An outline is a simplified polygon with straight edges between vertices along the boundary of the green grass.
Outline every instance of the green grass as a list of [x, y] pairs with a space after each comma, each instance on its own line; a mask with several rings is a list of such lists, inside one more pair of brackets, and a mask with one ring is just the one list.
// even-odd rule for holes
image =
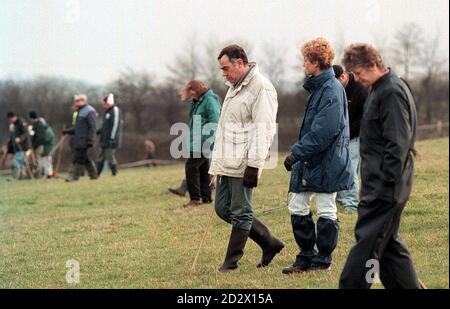
[[[292, 235], [289, 215], [286, 207], [261, 215], [263, 211], [285, 205], [288, 176], [280, 164], [277, 169], [265, 171], [254, 196], [255, 213], [286, 243], [286, 247], [269, 268], [256, 270], [255, 264], [260, 257], [260, 249], [249, 240], [239, 271], [221, 275], [216, 270], [223, 260], [229, 235], [230, 227], [214, 215], [208, 236], [198, 261], [195, 273], [189, 272], [211, 212], [211, 206], [203, 206], [197, 209], [183, 210], [180, 205], [186, 200], [168, 194], [167, 187], [178, 185], [183, 173], [183, 165], [145, 169], [123, 170], [116, 179], [105, 173], [99, 181], [83, 179], [77, 183], [67, 184], [62, 180], [9, 182], [4, 177], [0, 178], [0, 287], [5, 288], [268, 288], [336, 288], [341, 270], [354, 239], [353, 232], [356, 216], [339, 212], [341, 227], [339, 243], [334, 255], [333, 271], [291, 276], [281, 274], [282, 267], [290, 265], [298, 250]], [[410, 249], [420, 277], [429, 288], [449, 288], [449, 244], [448, 165], [449, 161], [448, 138], [417, 143], [422, 156], [416, 160], [416, 180], [411, 200], [404, 213], [401, 229], [401, 233]], [[80, 284], [70, 285], [65, 282], [66, 262], [69, 258], [80, 261], [81, 273]]]

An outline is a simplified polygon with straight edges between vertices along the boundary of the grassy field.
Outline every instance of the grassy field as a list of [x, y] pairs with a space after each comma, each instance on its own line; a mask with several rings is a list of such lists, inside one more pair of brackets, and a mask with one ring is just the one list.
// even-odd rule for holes
[[[177, 186], [183, 174], [183, 165], [121, 171], [120, 176], [113, 178], [106, 172], [98, 182], [85, 179], [73, 184], [67, 184], [62, 180], [10, 182], [4, 177], [0, 178], [0, 288], [301, 288], [336, 288], [345, 259], [354, 240], [353, 232], [356, 216], [339, 211], [341, 226], [339, 243], [334, 255], [334, 266], [331, 272], [321, 272], [291, 276], [281, 274], [282, 267], [290, 265], [298, 250], [292, 235], [289, 215], [286, 206], [268, 213], [264, 211], [285, 205], [288, 176], [280, 164], [277, 169], [266, 171], [254, 193], [255, 213], [286, 243], [286, 247], [269, 268], [256, 270], [255, 263], [260, 259], [260, 249], [249, 240], [239, 271], [222, 275], [217, 272], [225, 253], [230, 227], [214, 215], [211, 226], [194, 273], [189, 271], [212, 210], [212, 206], [203, 206], [196, 209], [184, 210], [180, 207], [185, 200], [171, 195], [167, 191], [168, 186]], [[410, 249], [420, 277], [429, 288], [449, 288], [449, 189], [448, 185], [449, 167], [448, 139], [437, 139], [418, 143], [417, 147], [422, 155], [416, 160], [416, 179], [412, 197], [404, 213], [401, 233]], [[80, 283], [72, 286], [66, 283], [66, 261], [72, 259], [79, 261], [81, 270]]]

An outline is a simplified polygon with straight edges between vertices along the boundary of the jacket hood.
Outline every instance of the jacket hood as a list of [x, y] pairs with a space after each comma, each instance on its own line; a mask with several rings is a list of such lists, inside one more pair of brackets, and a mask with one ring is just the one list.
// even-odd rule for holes
[[317, 89], [321, 87], [326, 81], [332, 78], [335, 78], [335, 74], [333, 68], [329, 68], [320, 74], [316, 76], [311, 77], [307, 79], [303, 86], [305, 90], [309, 91], [307, 92], [312, 92]]

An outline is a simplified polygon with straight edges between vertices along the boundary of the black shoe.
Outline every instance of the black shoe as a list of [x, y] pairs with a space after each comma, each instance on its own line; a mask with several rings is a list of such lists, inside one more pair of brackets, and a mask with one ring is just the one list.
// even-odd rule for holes
[[297, 273], [303, 273], [307, 271], [308, 269], [309, 268], [305, 268], [298, 266], [291, 266], [289, 267], [283, 268], [282, 271], [283, 274], [287, 274], [289, 275]]
[[315, 263], [313, 262], [307, 271], [315, 271], [322, 270], [327, 271], [331, 270], [331, 264]]
[[268, 266], [276, 255], [285, 247], [284, 243], [273, 236], [267, 227], [260, 221], [254, 217], [253, 220], [252, 227], [250, 231], [249, 237], [258, 244], [261, 248], [263, 252], [262, 257], [260, 261], [256, 266], [259, 268]]
[[211, 199], [202, 199], [202, 203], [205, 204], [209, 204], [213, 203], [213, 200]]
[[190, 201], [184, 204], [183, 203], [183, 208], [194, 207], [195, 207], [199, 206], [203, 204], [200, 200], [190, 200]]
[[111, 170], [112, 176], [116, 176], [118, 172], [118, 170], [117, 165], [111, 165]]
[[285, 274], [301, 273], [305, 272], [309, 270], [312, 264], [312, 255], [311, 257], [307, 256], [303, 256], [299, 254], [298, 256], [297, 254], [296, 260], [293, 265], [289, 267], [283, 268], [282, 273]]
[[219, 272], [227, 272], [238, 269], [238, 262], [244, 254], [244, 248], [249, 235], [249, 231], [237, 228], [233, 226], [230, 237], [226, 255], [223, 265], [219, 268]]

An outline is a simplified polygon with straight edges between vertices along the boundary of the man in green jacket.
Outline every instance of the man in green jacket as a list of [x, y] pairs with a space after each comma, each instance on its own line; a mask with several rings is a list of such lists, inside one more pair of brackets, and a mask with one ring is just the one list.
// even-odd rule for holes
[[210, 165], [209, 160], [215, 136], [215, 132], [220, 115], [220, 99], [212, 90], [208, 88], [204, 82], [199, 80], [192, 80], [185, 86], [181, 92], [181, 99], [184, 101], [190, 99], [189, 106], [189, 127], [190, 131], [189, 140], [189, 151], [190, 155], [186, 162], [185, 169], [187, 186], [190, 197], [190, 201], [182, 206], [184, 207], [197, 206], [203, 203], [212, 203], [209, 170]]

